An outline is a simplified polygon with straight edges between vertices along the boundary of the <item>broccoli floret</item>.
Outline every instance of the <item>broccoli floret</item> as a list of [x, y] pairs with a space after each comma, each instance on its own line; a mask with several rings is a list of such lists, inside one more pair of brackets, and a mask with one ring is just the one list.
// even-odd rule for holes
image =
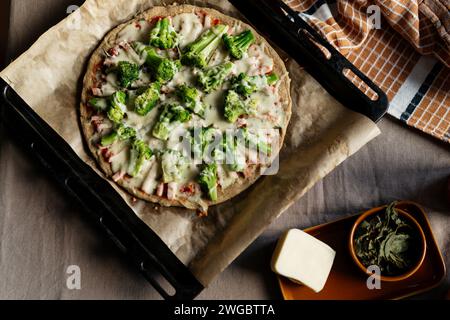
[[204, 118], [206, 106], [201, 102], [200, 95], [199, 91], [194, 87], [186, 86], [187, 85], [182, 85], [177, 88], [176, 93], [179, 98], [186, 108], [192, 112], [200, 116]]
[[202, 188], [204, 192], [208, 194], [209, 198], [213, 201], [217, 201], [217, 165], [215, 164], [209, 164], [204, 166], [200, 173], [198, 177], [198, 182]]
[[118, 64], [117, 68], [117, 72], [120, 86], [126, 88], [127, 88], [131, 85], [133, 81], [137, 80], [139, 77], [139, 66], [136, 64], [125, 61], [120, 61]]
[[250, 131], [246, 128], [245, 127], [242, 131], [243, 136], [247, 145], [256, 150], [265, 154], [265, 155], [269, 155], [272, 151], [271, 145], [267, 143], [257, 135], [249, 132]]
[[124, 117], [126, 110], [126, 102], [127, 96], [125, 92], [121, 91], [116, 91], [110, 98], [110, 105], [107, 113], [108, 117], [111, 121], [115, 123], [120, 124], [120, 123]]
[[89, 105], [93, 107], [98, 111], [106, 111], [108, 108], [108, 100], [104, 98], [94, 98], [96, 97], [89, 99], [88, 104]]
[[197, 89], [193, 87], [190, 87], [186, 85], [182, 85], [177, 87], [177, 91], [176, 92], [181, 101], [187, 103], [185, 102], [194, 103], [199, 98], [199, 94]]
[[130, 176], [134, 177], [140, 174], [143, 164], [144, 166], [145, 161], [149, 160], [154, 155], [151, 149], [143, 140], [135, 139], [132, 143], [130, 151], [130, 159], [128, 168], [127, 172]]
[[148, 114], [155, 106], [159, 100], [160, 94], [160, 90], [161, 86], [159, 82], [154, 82], [142, 93], [135, 99], [134, 106], [134, 110], [138, 115], [144, 116]]
[[156, 123], [154, 127], [152, 132], [154, 137], [163, 140], [167, 140], [170, 134], [170, 120], [167, 119], [169, 118], [163, 118], [165, 119], [160, 119], [160, 121]]
[[268, 75], [260, 76], [249, 76], [244, 73], [240, 73], [237, 77], [234, 77], [231, 81], [231, 88], [238, 93], [245, 96], [248, 96], [255, 92], [259, 91], [267, 85], [272, 85], [278, 81], [278, 77], [276, 74], [272, 73]]
[[177, 60], [173, 61], [167, 58], [162, 57], [157, 53], [155, 49], [147, 46], [143, 47], [140, 43], [135, 43], [134, 46], [136, 51], [142, 55], [145, 55], [146, 59], [146, 64], [150, 69], [153, 73], [155, 80], [159, 82], [165, 83], [171, 80], [179, 70], [181, 66], [180, 62]]
[[245, 154], [239, 152], [239, 146], [236, 139], [230, 141], [226, 141], [226, 149], [227, 159], [229, 159], [227, 162], [228, 167], [231, 171], [240, 172], [244, 171], [246, 165]]
[[232, 135], [224, 135], [221, 144], [222, 152], [219, 159], [226, 164], [230, 171], [240, 172], [244, 171], [246, 163], [245, 157], [245, 153], [240, 148], [239, 141], [239, 137]]
[[171, 49], [177, 46], [179, 40], [178, 35], [172, 26], [170, 21], [168, 17], [160, 19], [152, 30], [150, 34], [150, 44], [155, 47], [162, 49]]
[[179, 124], [187, 122], [191, 119], [191, 113], [186, 109], [178, 105], [171, 104], [163, 106], [163, 110], [160, 115], [158, 121], [153, 128], [152, 132], [154, 137], [163, 140], [167, 140], [170, 134], [171, 130]]
[[195, 158], [202, 160], [207, 156], [212, 156], [216, 159], [216, 156], [213, 143], [218, 132], [217, 129], [210, 127], [203, 127], [199, 129], [191, 129], [191, 150]]
[[138, 41], [135, 41], [131, 43], [131, 45], [135, 52], [139, 55], [142, 60], [146, 60], [147, 53], [147, 49], [150, 49], [149, 46], [148, 46], [143, 43]]
[[258, 87], [257, 78], [255, 77], [251, 77], [244, 73], [241, 73], [237, 76], [232, 78], [231, 81], [231, 88], [238, 93], [247, 96], [257, 91], [258, 91]]
[[185, 172], [189, 163], [187, 159], [183, 155], [181, 152], [173, 150], [168, 150], [163, 153], [161, 158], [163, 174], [163, 182], [165, 183], [174, 182], [178, 182], [182, 179]]
[[246, 53], [248, 49], [253, 43], [255, 40], [253, 33], [249, 30], [248, 30], [234, 36], [227, 35], [229, 34], [224, 34], [222, 38], [223, 38], [224, 43], [230, 54], [230, 55], [236, 59], [242, 59], [244, 53]]
[[266, 80], [268, 85], [273, 85], [278, 82], [279, 78], [275, 73], [271, 73], [267, 75], [266, 76]]
[[221, 86], [225, 80], [225, 79], [231, 72], [234, 65], [232, 62], [227, 62], [220, 65], [215, 66], [199, 72], [198, 77], [198, 82], [202, 88], [207, 94], [215, 90]]
[[184, 50], [182, 54], [181, 63], [188, 66], [194, 66], [200, 68], [205, 68], [208, 64], [213, 54], [217, 48], [220, 44], [221, 38], [228, 30], [228, 26], [219, 24], [219, 25], [214, 26], [201, 35], [197, 40], [187, 46]]
[[101, 141], [101, 145], [104, 146], [108, 146], [112, 144], [117, 141], [121, 141], [130, 139], [136, 137], [136, 132], [134, 128], [124, 126], [123, 124], [119, 124], [111, 133], [102, 137]]
[[233, 90], [229, 90], [226, 96], [225, 101], [225, 108], [224, 115], [227, 120], [231, 123], [235, 123], [240, 116], [245, 115], [254, 114], [256, 110], [256, 101], [252, 99], [244, 100]]

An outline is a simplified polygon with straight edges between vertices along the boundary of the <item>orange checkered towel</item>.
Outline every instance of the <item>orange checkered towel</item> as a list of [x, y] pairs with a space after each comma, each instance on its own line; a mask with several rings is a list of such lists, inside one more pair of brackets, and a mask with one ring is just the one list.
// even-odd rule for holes
[[[386, 92], [390, 101], [389, 114], [444, 141], [450, 142], [450, 0], [329, 0], [284, 0], [295, 10], [355, 65]], [[364, 84], [358, 83], [362, 91], [366, 89]]]

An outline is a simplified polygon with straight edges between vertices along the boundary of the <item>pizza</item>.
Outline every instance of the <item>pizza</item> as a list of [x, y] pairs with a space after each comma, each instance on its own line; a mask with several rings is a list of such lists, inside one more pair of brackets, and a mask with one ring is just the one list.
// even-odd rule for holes
[[239, 194], [255, 182], [270, 166], [280, 151], [291, 116], [290, 79], [282, 60], [269, 43], [247, 24], [212, 9], [185, 5], [152, 8], [109, 32], [90, 58], [84, 79], [80, 108], [81, 126], [86, 143], [101, 169], [112, 180], [135, 197], [165, 206], [179, 206], [206, 212], [209, 206], [221, 203]]

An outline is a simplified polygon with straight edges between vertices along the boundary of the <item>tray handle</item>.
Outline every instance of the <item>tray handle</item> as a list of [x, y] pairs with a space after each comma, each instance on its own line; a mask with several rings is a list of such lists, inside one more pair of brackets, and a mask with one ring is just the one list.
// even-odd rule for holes
[[[305, 21], [300, 17], [299, 13], [291, 9], [287, 4], [280, 0], [230, 0], [255, 26], [266, 34], [268, 38], [292, 57], [308, 71], [324, 88], [347, 108], [365, 115], [373, 121], [378, 122], [386, 114], [388, 107], [388, 100], [386, 94], [363, 73], [322, 37]], [[376, 94], [377, 99], [372, 100], [355, 85], [345, 74], [348, 70]], [[325, 56], [320, 46], [326, 49], [329, 53], [329, 57]]]
[[[324, 54], [314, 42], [318, 43], [330, 53], [329, 57], [325, 57], [333, 68], [332, 69], [340, 72], [343, 74], [346, 69], [350, 70], [368, 87], [377, 95], [377, 98], [370, 101], [378, 101], [385, 94], [380, 88], [361, 71], [347, 59], [332, 45], [327, 41], [312, 27], [307, 23], [304, 19], [300, 18], [300, 14], [287, 5], [284, 1], [276, 0], [280, 7], [286, 14], [288, 18], [296, 23], [299, 28], [297, 31], [300, 39], [308, 44], [308, 48], [316, 54], [324, 56]], [[351, 81], [346, 76], [345, 79], [348, 85], [361, 92], [359, 88]], [[309, 37], [305, 34], [306, 33], [311, 36]]]

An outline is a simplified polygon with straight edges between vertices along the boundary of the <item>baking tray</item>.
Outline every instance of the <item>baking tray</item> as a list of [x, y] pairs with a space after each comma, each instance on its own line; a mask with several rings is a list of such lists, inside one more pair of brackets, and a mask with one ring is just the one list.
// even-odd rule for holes
[[[387, 96], [382, 90], [329, 43], [304, 20], [299, 13], [293, 10], [282, 0], [229, 0], [233, 5], [261, 32], [272, 42], [285, 51], [303, 67], [332, 95], [347, 108], [366, 116], [376, 123], [386, 114], [389, 105]], [[373, 100], [345, 75], [348, 71], [356, 77], [359, 86], [377, 98]]]
[[[178, 259], [161, 239], [140, 219], [117, 193], [112, 186], [79, 158], [62, 138], [24, 102], [4, 80], [0, 79], [1, 101], [1, 119], [15, 141], [41, 163], [62, 186], [70, 194], [77, 200], [140, 271], [152, 286], [166, 299], [194, 299], [204, 288], [185, 265]], [[305, 25], [301, 26], [311, 34], [306, 39], [295, 37], [298, 22], [293, 21], [280, 11], [282, 4], [276, 1], [236, 1], [231, 1], [253, 24], [301, 64], [332, 94], [346, 106], [365, 115], [376, 122], [382, 118], [387, 109], [387, 100], [383, 92], [341, 55], [331, 47], [332, 59], [328, 59], [314, 51], [321, 50], [312, 42], [311, 37], [328, 48], [327, 43]], [[378, 101], [372, 101], [342, 74], [344, 69], [350, 69], [378, 94]], [[157, 276], [161, 276], [175, 289], [173, 294], [159, 283]], [[258, 17], [261, 9], [265, 18], [264, 23]], [[271, 12], [278, 3], [277, 12]], [[282, 28], [284, 22], [286, 30]]]
[[[0, 111], [0, 119], [12, 138], [23, 148], [43, 165], [67, 192], [72, 195], [101, 227], [119, 248], [140, 271], [155, 289], [166, 299], [192, 299], [202, 291], [203, 287], [184, 264], [177, 258], [165, 244], [132, 210], [107, 181], [102, 178], [90, 167], [80, 159], [66, 142], [19, 97], [4, 80], [0, 79], [2, 103]], [[161, 285], [156, 277], [161, 276], [174, 288], [174, 294]]]
[[323, 290], [317, 293], [307, 287], [296, 284], [286, 278], [278, 276], [279, 283], [283, 297], [287, 300], [393, 300], [402, 299], [428, 291], [436, 287], [444, 280], [446, 273], [446, 267], [441, 253], [432, 232], [431, 226], [423, 209], [414, 202], [406, 201], [400, 201], [396, 206], [411, 214], [419, 222], [426, 236], [427, 250], [425, 260], [417, 272], [405, 280], [394, 282], [381, 282], [381, 289], [368, 290], [366, 283], [368, 276], [362, 273], [351, 258], [348, 247], [348, 240], [352, 226], [356, 220], [361, 214], [344, 218], [336, 221], [306, 229], [304, 231], [326, 243], [336, 251], [336, 258], [331, 272]]

